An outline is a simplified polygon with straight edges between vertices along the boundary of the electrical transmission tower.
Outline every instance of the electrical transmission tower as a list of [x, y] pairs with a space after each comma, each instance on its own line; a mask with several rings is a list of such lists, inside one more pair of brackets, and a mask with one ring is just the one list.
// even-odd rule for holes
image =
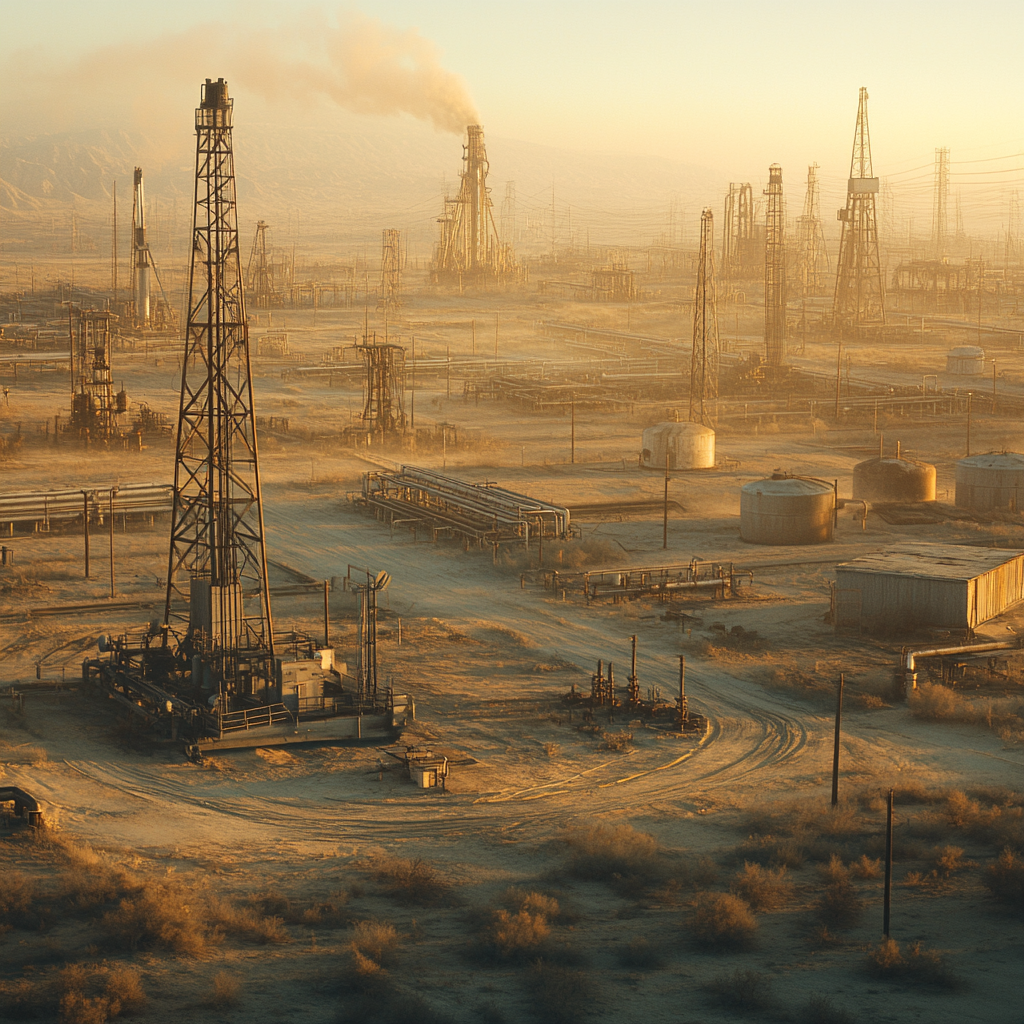
[[188, 318], [182, 373], [169, 560], [164, 623], [170, 624], [175, 597], [187, 598], [190, 610], [186, 646], [198, 657], [220, 695], [249, 694], [255, 678], [270, 679], [273, 644], [247, 326], [240, 259], [232, 143], [232, 104], [225, 79], [207, 80], [196, 113], [196, 159], [193, 234], [190, 269]]
[[876, 199], [879, 189], [879, 179], [873, 176], [867, 105], [868, 97], [867, 88], [861, 88], [848, 184], [847, 204], [838, 214], [842, 229], [833, 312], [833, 324], [836, 334], [857, 333], [861, 327], [885, 324], [884, 293], [878, 241]]
[[714, 274], [714, 244], [713, 213], [709, 207], [702, 212], [695, 296], [690, 384], [689, 420], [712, 428], [717, 420], [718, 380], [719, 372], [719, 346], [716, 293]]
[[774, 163], [769, 170], [769, 184], [765, 194], [767, 198], [764, 265], [765, 321], [766, 364], [774, 368], [784, 365], [786, 354], [786, 276], [784, 238], [784, 216], [782, 170], [780, 165]]
[[820, 213], [820, 189], [817, 175], [818, 164], [808, 166], [807, 184], [802, 215], [796, 219], [799, 243], [798, 256], [798, 277], [803, 297], [824, 295], [828, 276], [831, 270]]
[[948, 209], [949, 187], [949, 148], [936, 148], [935, 153], [935, 167], [932, 230], [932, 245], [935, 257], [940, 259], [945, 255], [948, 244]]
[[381, 280], [377, 303], [378, 310], [390, 311], [398, 308], [401, 304], [401, 238], [400, 231], [396, 229], [383, 229], [382, 237]]
[[267, 223], [261, 220], [256, 225], [253, 243], [246, 271], [246, 285], [255, 308], [265, 309], [277, 304], [273, 272], [268, 253], [266, 238], [268, 227]]

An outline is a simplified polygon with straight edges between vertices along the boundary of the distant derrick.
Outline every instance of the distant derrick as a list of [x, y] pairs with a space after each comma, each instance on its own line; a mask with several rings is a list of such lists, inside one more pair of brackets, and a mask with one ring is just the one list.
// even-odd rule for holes
[[382, 236], [381, 279], [377, 302], [378, 310], [391, 311], [397, 309], [401, 304], [401, 232], [396, 229], [383, 229]]
[[767, 199], [764, 262], [764, 283], [765, 319], [764, 323], [766, 364], [772, 368], [784, 365], [786, 354], [786, 276], [784, 238], [784, 218], [782, 170], [779, 164], [773, 164], [770, 168], [769, 186], [766, 192]]
[[803, 297], [819, 297], [827, 294], [828, 280], [831, 270], [820, 213], [820, 193], [817, 175], [818, 164], [808, 166], [806, 190], [802, 215], [797, 218], [798, 248], [796, 277]]
[[725, 199], [723, 229], [723, 249], [721, 273], [723, 279], [729, 281], [756, 280], [760, 275], [763, 264], [760, 230], [756, 224], [752, 186], [748, 183], [731, 183]]
[[260, 309], [283, 306], [283, 298], [276, 286], [275, 269], [270, 259], [266, 237], [269, 225], [262, 220], [257, 222], [251, 251], [246, 271], [246, 287], [254, 307]]
[[838, 335], [858, 333], [865, 326], [881, 326], [885, 324], [884, 292], [879, 250], [876, 203], [880, 180], [873, 176], [867, 108], [868, 94], [866, 88], [861, 88], [848, 184], [847, 204], [838, 214], [842, 229], [833, 312], [833, 329]]
[[717, 418], [719, 363], [719, 344], [716, 294], [714, 274], [714, 236], [712, 211], [706, 208], [701, 215], [700, 245], [698, 258], [694, 308], [693, 335], [690, 382], [689, 421], [713, 428]]
[[461, 174], [462, 184], [456, 199], [445, 197], [443, 214], [439, 219], [441, 229], [431, 268], [431, 279], [436, 284], [461, 286], [465, 284], [508, 283], [519, 277], [520, 271], [510, 244], [501, 242], [495, 221], [487, 179], [489, 168], [481, 125], [468, 125], [468, 140], [464, 148], [464, 169]]

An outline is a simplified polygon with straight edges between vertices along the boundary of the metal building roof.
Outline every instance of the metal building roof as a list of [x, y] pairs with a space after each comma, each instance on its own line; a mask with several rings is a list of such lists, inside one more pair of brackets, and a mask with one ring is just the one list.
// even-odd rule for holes
[[1024, 551], [1018, 550], [983, 548], [963, 545], [932, 543], [906, 545], [861, 556], [849, 562], [839, 564], [836, 568], [857, 572], [890, 575], [901, 575], [932, 579], [965, 580], [976, 578], [1024, 555]]

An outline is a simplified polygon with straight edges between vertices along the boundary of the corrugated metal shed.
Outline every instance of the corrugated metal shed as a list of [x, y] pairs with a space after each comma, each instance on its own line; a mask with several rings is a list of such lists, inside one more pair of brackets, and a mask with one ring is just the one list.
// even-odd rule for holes
[[836, 601], [836, 625], [889, 632], [920, 627], [973, 628], [1024, 600], [1024, 551], [1002, 550], [959, 545], [922, 543], [905, 545], [882, 552], [866, 555], [837, 566]]

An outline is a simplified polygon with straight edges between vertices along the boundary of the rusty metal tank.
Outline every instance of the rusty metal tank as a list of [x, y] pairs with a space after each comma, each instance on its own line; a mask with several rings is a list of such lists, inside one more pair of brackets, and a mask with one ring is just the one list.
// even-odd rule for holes
[[743, 540], [752, 543], [774, 545], [804, 545], [828, 542], [833, 539], [835, 498], [833, 486], [821, 480], [778, 473], [767, 479], [748, 483], [741, 488], [740, 516], [740, 533]]
[[934, 501], [936, 496], [936, 470], [934, 465], [896, 456], [892, 457], [877, 457], [863, 461], [855, 466], [853, 472], [853, 498], [874, 502], [903, 503]]
[[1003, 508], [1019, 511], [1024, 509], [1024, 455], [1013, 452], [991, 452], [985, 454], [964, 458], [957, 463], [955, 477], [955, 502], [957, 506], [982, 510], [996, 508]]
[[663, 422], [643, 430], [641, 463], [646, 468], [659, 469], [680, 470], [715, 468], [715, 433], [713, 429], [692, 422]]

